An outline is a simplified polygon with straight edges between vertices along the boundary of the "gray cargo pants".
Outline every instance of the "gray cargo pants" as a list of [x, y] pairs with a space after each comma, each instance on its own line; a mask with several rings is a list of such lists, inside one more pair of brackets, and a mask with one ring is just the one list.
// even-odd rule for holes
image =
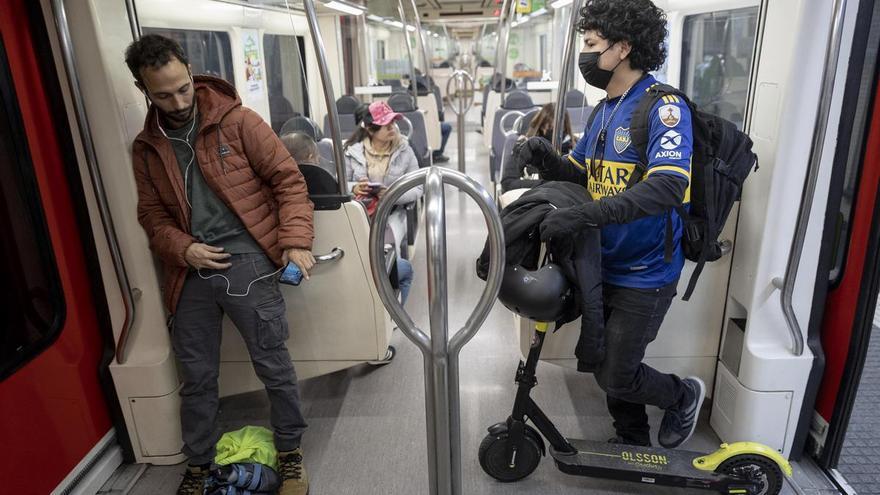
[[192, 465], [212, 462], [215, 456], [215, 446], [220, 436], [216, 423], [218, 408], [218, 383], [222, 319], [224, 314], [229, 316], [245, 342], [257, 375], [265, 385], [270, 402], [270, 418], [276, 449], [285, 451], [297, 448], [307, 425], [302, 414], [296, 375], [285, 343], [288, 337], [285, 304], [278, 285], [279, 273], [251, 284], [254, 279], [278, 269], [263, 253], [232, 255], [228, 261], [233, 265], [226, 270], [202, 270], [188, 274], [172, 325], [172, 343], [183, 381], [180, 415], [184, 445], [183, 451]]

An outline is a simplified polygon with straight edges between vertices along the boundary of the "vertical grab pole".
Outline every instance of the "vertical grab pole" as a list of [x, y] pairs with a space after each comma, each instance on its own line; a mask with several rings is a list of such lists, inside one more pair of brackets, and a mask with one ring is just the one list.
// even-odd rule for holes
[[[317, 63], [321, 79], [328, 116], [333, 144], [337, 177], [342, 178], [346, 177], [343, 151], [338, 112], [336, 106], [332, 83], [327, 66], [326, 56], [323, 41], [318, 24], [315, 7], [314, 0], [303, 0], [304, 8], [317, 58]], [[340, 195], [348, 195], [345, 180], [338, 180], [338, 191]]]
[[[424, 359], [429, 477], [429, 495], [462, 495], [461, 464], [459, 375], [458, 356], [462, 347], [473, 337], [488, 315], [500, 289], [504, 263], [504, 242], [501, 221], [490, 196], [482, 186], [462, 173], [440, 167], [428, 167], [405, 175], [393, 183], [379, 204], [370, 234], [370, 250], [371, 270], [380, 298], [391, 316], [403, 333], [419, 347]], [[446, 250], [444, 184], [455, 186], [476, 201], [486, 220], [489, 233], [490, 266], [486, 285], [479, 301], [463, 327], [450, 338], [448, 334], [447, 263]], [[385, 270], [384, 237], [389, 217], [396, 202], [404, 193], [421, 184], [425, 185], [427, 254], [430, 337], [418, 328], [397, 300]]]
[[[455, 82], [458, 101], [458, 105], [450, 105], [450, 107], [457, 116], [458, 161], [458, 170], [463, 173], [465, 172], [465, 118], [467, 113], [474, 103], [475, 91], [475, 82], [473, 77], [466, 70], [458, 69], [447, 82], [447, 94], [451, 96], [450, 85]], [[467, 105], [465, 105], [465, 96], [470, 93]]]
[[569, 29], [565, 44], [561, 70], [557, 93], [557, 98], [555, 110], [554, 130], [552, 136], [552, 146], [557, 152], [561, 151], [563, 127], [566, 110], [565, 105], [565, 98], [571, 74], [572, 62], [577, 32], [576, 27], [579, 16], [580, 7], [583, 0], [575, 0], [572, 4], [571, 20], [569, 24]]
[[[431, 348], [434, 359], [430, 362], [430, 374], [426, 374], [426, 396], [433, 397], [433, 415], [435, 426], [436, 457], [435, 462], [437, 473], [444, 473], [448, 476], [437, 476], [437, 494], [452, 494], [452, 465], [450, 435], [450, 403], [448, 353], [447, 347], [448, 337], [448, 290], [446, 272], [447, 265], [446, 246], [445, 199], [442, 172], [434, 167], [427, 175], [425, 182], [425, 202], [426, 218], [432, 219], [426, 225], [427, 278], [431, 340]], [[429, 364], [426, 360], [427, 373]]]

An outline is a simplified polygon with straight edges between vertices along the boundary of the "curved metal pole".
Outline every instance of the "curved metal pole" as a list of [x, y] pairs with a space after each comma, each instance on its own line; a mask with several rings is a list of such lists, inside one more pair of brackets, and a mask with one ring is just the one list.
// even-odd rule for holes
[[555, 123], [552, 138], [552, 146], [557, 152], [561, 152], [562, 139], [562, 135], [564, 131], [564, 119], [566, 112], [565, 103], [565, 99], [568, 89], [573, 58], [576, 44], [577, 32], [576, 27], [579, 16], [580, 7], [583, 0], [575, 0], [572, 4], [571, 19], [564, 49], [557, 93], [557, 99], [554, 120]]
[[403, 0], [398, 0], [398, 9], [401, 20], [404, 39], [410, 63], [410, 89], [412, 93], [414, 108], [418, 109], [418, 93], [415, 69], [415, 60], [410, 42], [410, 39], [407, 28], [408, 25], [403, 4]]
[[781, 306], [790, 331], [793, 344], [792, 352], [796, 356], [802, 356], [804, 349], [804, 339], [802, 330], [793, 307], [793, 297], [811, 211], [822, 158], [835, 82], [843, 29], [844, 14], [846, 9], [846, 0], [835, 0], [833, 8], [833, 22], [825, 55], [825, 65], [820, 94], [824, 96], [820, 100], [814, 128], [810, 155], [796, 227], [795, 235], [792, 244], [781, 293]]
[[[465, 142], [466, 138], [465, 129], [465, 116], [472, 106], [474, 102], [475, 94], [475, 85], [474, 78], [466, 70], [458, 69], [447, 82], [447, 95], [451, 95], [450, 88], [451, 83], [455, 80], [458, 99], [458, 108], [452, 104], [450, 107], [457, 117], [458, 164], [458, 170], [463, 173], [465, 172]], [[465, 107], [464, 101], [465, 95], [468, 94], [468, 81], [470, 86], [470, 97]]]
[[[410, 0], [414, 14], [416, 28], [417, 28], [422, 48], [422, 55], [424, 59], [425, 67], [425, 75], [428, 76], [432, 73], [432, 64], [430, 61], [429, 53], [427, 43], [427, 39], [423, 30], [420, 18], [418, 14], [418, 9], [415, 0]], [[428, 90], [433, 92], [433, 78], [426, 77], [426, 81], [428, 86]]]
[[138, 19], [137, 14], [136, 6], [134, 0], [125, 0], [125, 3], [128, 16], [133, 39], [137, 41], [140, 37], [141, 30]]
[[503, 51], [500, 62], [500, 73], [501, 77], [500, 84], [500, 105], [503, 106], [504, 104], [506, 93], [506, 78], [507, 60], [510, 31], [512, 30], [512, 20], [514, 16], [516, 5], [516, 1], [511, 1], [508, 10], [504, 25], [503, 41], [499, 40], [499, 48], [503, 47], [503, 50], [497, 50], [499, 51]]
[[52, 5], [56, 27], [62, 51], [62, 56], [67, 74], [67, 82], [75, 109], [78, 129], [81, 137], [92, 186], [95, 192], [95, 196], [116, 276], [121, 292], [125, 313], [121, 330], [116, 345], [116, 359], [119, 364], [124, 364], [127, 359], [127, 345], [136, 315], [135, 292], [131, 285], [113, 221], [89, 123], [76, 66], [76, 62], [69, 25], [63, 0], [53, 0]]
[[327, 64], [323, 40], [319, 28], [314, 4], [314, 0], [303, 0], [304, 9], [315, 51], [323, 89], [325, 102], [328, 112], [331, 136], [333, 142], [335, 163], [338, 180], [338, 191], [340, 195], [347, 195], [346, 181], [340, 179], [346, 177], [346, 172], [344, 162], [344, 156], [342, 147], [343, 143], [341, 136], [338, 113], [335, 103], [335, 98]]
[[496, 44], [495, 57], [493, 69], [497, 73], [499, 66], [501, 60], [499, 56], [505, 17], [509, 7], [509, 2], [512, 0], [503, 0], [502, 6], [501, 8], [496, 30], [496, 36], [498, 39]]
[[[379, 204], [370, 236], [371, 271], [381, 300], [403, 333], [419, 347], [424, 356], [430, 495], [462, 495], [461, 464], [459, 374], [458, 356], [461, 349], [476, 333], [488, 315], [500, 289], [504, 263], [504, 242], [501, 221], [491, 198], [482, 186], [462, 173], [440, 167], [429, 167], [407, 174], [393, 183]], [[446, 253], [444, 184], [455, 186], [473, 198], [478, 204], [486, 219], [489, 233], [490, 266], [486, 285], [477, 305], [463, 327], [448, 340], [447, 260]], [[417, 327], [396, 298], [385, 270], [384, 255], [384, 237], [388, 219], [397, 200], [407, 191], [424, 183], [425, 190], [429, 301], [431, 333], [430, 338]]]

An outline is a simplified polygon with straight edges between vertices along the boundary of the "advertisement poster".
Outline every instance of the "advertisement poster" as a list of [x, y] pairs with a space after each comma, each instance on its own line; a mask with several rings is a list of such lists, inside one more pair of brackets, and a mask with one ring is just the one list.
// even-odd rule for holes
[[264, 72], [264, 65], [259, 43], [259, 35], [257, 30], [247, 29], [241, 30], [244, 54], [246, 77], [246, 91], [249, 96], [254, 97], [258, 97], [262, 95], [264, 88], [265, 75]]
[[522, 14], [527, 14], [532, 12], [531, 0], [517, 0], [516, 8], [516, 12]]

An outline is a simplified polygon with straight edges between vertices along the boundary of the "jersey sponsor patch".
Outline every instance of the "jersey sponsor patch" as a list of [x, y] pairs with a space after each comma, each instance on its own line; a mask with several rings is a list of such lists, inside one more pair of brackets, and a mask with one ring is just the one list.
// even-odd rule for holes
[[614, 136], [614, 148], [617, 153], [621, 154], [628, 148], [631, 143], [631, 134], [629, 128], [618, 127], [615, 131]]
[[658, 159], [680, 160], [683, 158], [683, 154], [681, 151], [669, 150], [662, 151], [658, 151], [653, 158]]
[[670, 130], [663, 134], [660, 140], [660, 145], [663, 149], [668, 150], [673, 150], [679, 147], [682, 143], [682, 135], [676, 131]]
[[671, 104], [667, 104], [660, 107], [658, 111], [660, 120], [664, 126], [671, 128], [676, 127], [681, 120], [681, 110], [678, 106]]

